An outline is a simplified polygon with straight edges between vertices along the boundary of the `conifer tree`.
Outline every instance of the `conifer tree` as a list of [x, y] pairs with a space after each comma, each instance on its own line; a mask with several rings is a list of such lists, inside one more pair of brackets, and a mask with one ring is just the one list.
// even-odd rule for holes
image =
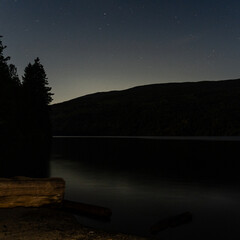
[[10, 56], [4, 57], [3, 51], [7, 47], [3, 45], [1, 40], [2, 36], [0, 36], [0, 86], [3, 88], [7, 86], [15, 86], [15, 87], [20, 85], [20, 82], [17, 74], [17, 70], [15, 66], [12, 64], [8, 64], [9, 59], [10, 61]]
[[24, 100], [24, 123], [26, 131], [25, 134], [28, 138], [32, 138], [39, 139], [36, 141], [44, 141], [51, 138], [51, 127], [50, 120], [49, 105], [52, 100], [52, 96], [51, 89], [48, 84], [47, 76], [43, 66], [40, 62], [39, 58], [36, 58], [33, 64], [29, 63], [25, 70], [22, 83], [23, 96]]
[[50, 156], [51, 140], [51, 133], [49, 111], [49, 104], [52, 100], [51, 88], [47, 86], [48, 84], [46, 73], [38, 57], [34, 62], [34, 64], [29, 64], [25, 69], [25, 73], [23, 77], [23, 82], [21, 83], [18, 77], [16, 67], [13, 65], [8, 63], [11, 57], [5, 57], [3, 53], [6, 47], [2, 43], [0, 35], [0, 138], [0, 150], [1, 154], [0, 165], [0, 176], [4, 176], [6, 177], [19, 175], [30, 176], [41, 176], [47, 174], [48, 169], [47, 160]]
[[16, 67], [12, 64], [7, 64], [11, 57], [4, 57], [3, 51], [7, 47], [3, 45], [1, 39], [1, 35], [0, 37], [0, 126], [2, 126], [4, 131], [9, 132], [15, 128], [17, 119], [18, 111], [17, 113], [18, 107], [20, 86], [20, 82], [17, 73]]
[[51, 103], [53, 94], [51, 93], [51, 89], [48, 85], [47, 75], [46, 74], [43, 66], [40, 62], [40, 58], [36, 58], [34, 62], [34, 64], [29, 63], [27, 67], [25, 68], [25, 72], [23, 78], [22, 87], [23, 85], [24, 94], [26, 94], [27, 99], [31, 102], [34, 107], [42, 107], [47, 106]]

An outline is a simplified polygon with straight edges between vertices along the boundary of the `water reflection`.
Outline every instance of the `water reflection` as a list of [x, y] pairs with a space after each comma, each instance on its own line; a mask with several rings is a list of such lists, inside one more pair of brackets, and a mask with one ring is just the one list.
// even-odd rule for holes
[[126, 171], [135, 175], [136, 172], [148, 173], [150, 175], [165, 177], [177, 177], [191, 180], [203, 178], [221, 179], [225, 181], [232, 179], [239, 180], [240, 178], [238, 171], [240, 164], [237, 157], [240, 145], [240, 141], [232, 140], [209, 141], [196, 139], [193, 141], [188, 139], [184, 140], [179, 139], [133, 138], [104, 138], [89, 137], [85, 138], [58, 138], [54, 139], [54, 147], [59, 154], [65, 158], [83, 162], [87, 162], [88, 166], [96, 166], [103, 171], [119, 172]]
[[96, 222], [79, 216], [79, 221], [84, 224], [107, 230], [142, 235], [148, 235], [150, 226], [158, 221], [167, 217], [188, 211], [193, 212], [193, 222], [173, 229], [169, 229], [160, 233], [156, 238], [163, 239], [203, 239], [210, 237], [221, 239], [238, 239], [240, 236], [239, 222], [240, 218], [240, 200], [239, 187], [237, 183], [227, 183], [223, 184], [222, 181], [209, 181], [205, 179], [194, 181], [186, 181], [186, 179], [161, 177], [157, 177], [144, 171], [132, 172], [127, 169], [114, 169], [104, 168], [87, 161], [77, 161], [60, 154], [52, 156], [51, 167], [51, 176], [61, 176], [67, 181], [66, 198], [72, 200], [105, 206], [111, 208], [113, 212], [111, 223]]

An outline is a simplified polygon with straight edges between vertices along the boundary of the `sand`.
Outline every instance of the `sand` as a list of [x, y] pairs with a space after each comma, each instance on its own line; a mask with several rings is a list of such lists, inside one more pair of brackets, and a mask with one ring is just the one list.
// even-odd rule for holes
[[63, 211], [58, 209], [46, 208], [21, 208], [6, 209], [0, 209], [0, 240], [49, 240], [47, 239], [55, 240], [98, 240], [145, 240], [148, 238], [141, 237], [118, 233], [114, 233], [106, 232], [87, 227], [80, 224], [72, 214]]

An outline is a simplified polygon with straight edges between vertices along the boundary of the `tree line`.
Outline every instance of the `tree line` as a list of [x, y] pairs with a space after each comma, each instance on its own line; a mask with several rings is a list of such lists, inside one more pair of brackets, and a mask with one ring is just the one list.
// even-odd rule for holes
[[51, 133], [51, 127], [49, 115], [49, 105], [53, 99], [52, 98], [51, 88], [48, 85], [48, 81], [46, 73], [42, 64], [41, 63], [39, 58], [36, 58], [33, 63], [28, 64], [25, 69], [21, 81], [18, 75], [16, 67], [12, 64], [9, 63], [10, 57], [4, 57], [4, 49], [7, 47], [2, 44], [2, 37], [0, 37], [0, 129], [1, 151], [0, 162], [2, 169], [6, 169], [9, 164], [14, 163], [14, 169], [19, 169], [20, 165], [24, 168], [29, 164], [30, 158], [38, 159], [39, 153], [44, 159], [48, 154], [50, 149]]

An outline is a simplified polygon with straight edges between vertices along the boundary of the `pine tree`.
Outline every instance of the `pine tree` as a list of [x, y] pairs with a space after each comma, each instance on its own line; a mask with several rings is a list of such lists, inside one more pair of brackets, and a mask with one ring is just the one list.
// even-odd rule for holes
[[36, 58], [33, 64], [29, 63], [25, 70], [22, 83], [23, 97], [24, 101], [23, 105], [24, 107], [23, 111], [25, 116], [24, 119], [24, 129], [26, 129], [25, 135], [29, 138], [34, 138], [40, 141], [44, 140], [51, 138], [51, 129], [50, 116], [49, 109], [50, 109], [49, 105], [52, 100], [52, 96], [51, 89], [48, 85], [47, 76], [43, 66], [40, 62], [39, 58]]
[[21, 136], [21, 118], [22, 114], [21, 109], [21, 97], [20, 99], [21, 85], [17, 73], [17, 69], [13, 64], [9, 64], [10, 57], [4, 57], [4, 50], [6, 47], [2, 43], [0, 35], [0, 151], [1, 155], [0, 164], [0, 176], [4, 176], [7, 175], [8, 170], [12, 169], [15, 164], [21, 155], [20, 150], [22, 141], [20, 140]]
[[34, 64], [29, 63], [27, 67], [26, 66], [22, 84], [24, 93], [29, 101], [30, 101], [35, 108], [38, 107], [44, 107], [48, 106], [51, 102], [52, 100], [52, 96], [51, 89], [48, 85], [47, 75], [46, 74], [43, 66], [40, 62], [39, 58], [35, 58]]
[[9, 59], [10, 61], [10, 56], [4, 57], [3, 51], [7, 47], [3, 45], [1, 40], [2, 36], [0, 36], [0, 83], [1, 89], [5, 88], [6, 86], [17, 87], [21, 84], [20, 83], [17, 73], [17, 70], [15, 66], [12, 64], [8, 64]]
[[11, 57], [4, 57], [3, 51], [7, 47], [2, 45], [1, 37], [0, 35], [0, 128], [2, 127], [0, 134], [4, 131], [9, 134], [12, 131], [16, 130], [16, 126], [18, 111], [17, 113], [18, 107], [20, 87], [20, 82], [17, 73], [16, 67], [12, 64], [7, 64]]
[[2, 43], [0, 35], [0, 138], [0, 151], [1, 155], [0, 164], [0, 176], [4, 176], [6, 177], [19, 175], [32, 176], [41, 176], [47, 174], [48, 169], [47, 160], [50, 156], [51, 140], [51, 127], [49, 113], [49, 104], [52, 100], [51, 88], [47, 86], [48, 84], [47, 77], [44, 69], [38, 57], [33, 64], [29, 64], [26, 68], [22, 84], [20, 81], [17, 74], [17, 70], [15, 66], [8, 63], [11, 57], [4, 57], [4, 49], [6, 48]]
[[[7, 61], [11, 60], [10, 59], [10, 57], [4, 57], [3, 52], [3, 51], [6, 47], [5, 45], [4, 47], [0, 38], [0, 80], [1, 85], [3, 84], [4, 80], [7, 80], [5, 79], [9, 78], [9, 72]], [[0, 36], [1, 39], [2, 36]]]
[[22, 83], [23, 103], [23, 111], [24, 115], [23, 120], [23, 127], [24, 131], [25, 145], [28, 150], [28, 156], [31, 156], [28, 160], [28, 168], [31, 169], [31, 176], [34, 172], [35, 175], [39, 176], [41, 168], [38, 168], [41, 164], [45, 166], [50, 155], [51, 145], [51, 134], [50, 109], [49, 105], [52, 100], [52, 96], [51, 89], [48, 85], [47, 76], [43, 66], [40, 62], [39, 58], [36, 58], [33, 64], [29, 63], [25, 69]]

